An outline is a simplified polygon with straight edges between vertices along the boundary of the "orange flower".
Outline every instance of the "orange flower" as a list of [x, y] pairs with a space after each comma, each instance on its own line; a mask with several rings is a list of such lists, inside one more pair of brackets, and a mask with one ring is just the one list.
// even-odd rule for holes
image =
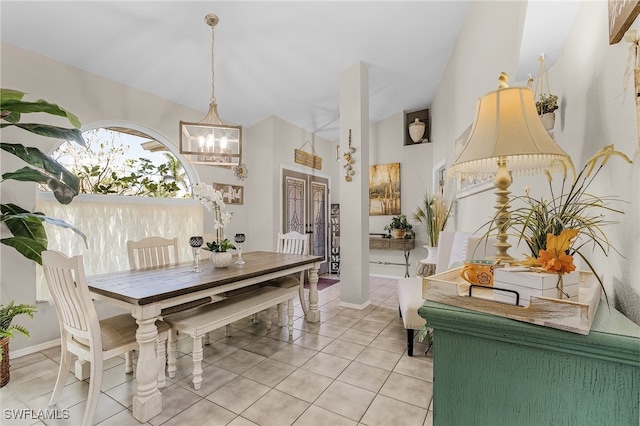
[[539, 250], [539, 260], [546, 271], [562, 274], [571, 272], [577, 269], [573, 263], [573, 256], [567, 255], [566, 252], [573, 242], [573, 239], [577, 236], [579, 231], [575, 229], [561, 231], [559, 237], [552, 234], [547, 234], [547, 239], [546, 250]]

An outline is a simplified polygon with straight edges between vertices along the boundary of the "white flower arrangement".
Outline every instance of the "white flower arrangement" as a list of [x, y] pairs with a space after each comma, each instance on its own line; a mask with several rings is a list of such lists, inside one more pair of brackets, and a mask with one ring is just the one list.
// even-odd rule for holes
[[214, 213], [215, 219], [214, 227], [219, 243], [224, 238], [223, 233], [224, 228], [229, 224], [233, 213], [224, 210], [226, 205], [223, 199], [224, 197], [222, 191], [214, 189], [212, 185], [201, 183], [196, 183], [193, 187], [193, 197], [201, 202], [210, 212]]

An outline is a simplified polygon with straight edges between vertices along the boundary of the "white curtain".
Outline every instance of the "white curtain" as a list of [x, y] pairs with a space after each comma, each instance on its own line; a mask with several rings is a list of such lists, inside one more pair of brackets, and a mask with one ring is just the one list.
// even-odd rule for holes
[[[178, 237], [179, 255], [181, 261], [192, 260], [192, 250], [188, 243], [189, 236], [203, 234], [203, 207], [197, 200], [115, 196], [84, 194], [78, 195], [70, 205], [60, 205], [49, 192], [37, 192], [35, 211], [43, 212], [47, 216], [61, 219], [81, 230], [87, 237], [87, 247], [81, 237], [67, 229], [45, 224], [49, 243], [49, 249], [61, 251], [69, 256], [83, 255], [85, 270], [87, 275], [97, 274], [129, 269], [126, 240], [138, 240], [148, 236], [160, 236], [166, 238]], [[36, 280], [36, 300], [43, 301], [50, 299], [42, 268], [38, 266]]]

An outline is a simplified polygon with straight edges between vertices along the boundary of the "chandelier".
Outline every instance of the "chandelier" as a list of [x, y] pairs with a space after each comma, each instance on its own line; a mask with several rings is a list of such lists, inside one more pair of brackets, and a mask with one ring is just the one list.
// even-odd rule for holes
[[185, 154], [191, 163], [233, 167], [239, 165], [241, 160], [242, 136], [242, 127], [224, 124], [218, 114], [215, 93], [214, 49], [215, 43], [215, 27], [219, 21], [218, 17], [212, 13], [205, 16], [205, 23], [211, 27], [211, 62], [212, 88], [208, 114], [199, 122], [192, 122], [180, 121], [180, 153]]

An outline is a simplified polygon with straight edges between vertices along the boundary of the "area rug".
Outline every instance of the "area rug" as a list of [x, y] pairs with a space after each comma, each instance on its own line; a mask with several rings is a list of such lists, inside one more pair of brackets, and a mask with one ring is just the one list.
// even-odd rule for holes
[[[320, 291], [330, 286], [339, 282], [340, 282], [340, 280], [320, 277], [319, 276], [317, 288], [318, 286], [318, 291]], [[306, 279], [304, 285], [305, 289], [309, 289], [309, 283], [308, 279]]]

